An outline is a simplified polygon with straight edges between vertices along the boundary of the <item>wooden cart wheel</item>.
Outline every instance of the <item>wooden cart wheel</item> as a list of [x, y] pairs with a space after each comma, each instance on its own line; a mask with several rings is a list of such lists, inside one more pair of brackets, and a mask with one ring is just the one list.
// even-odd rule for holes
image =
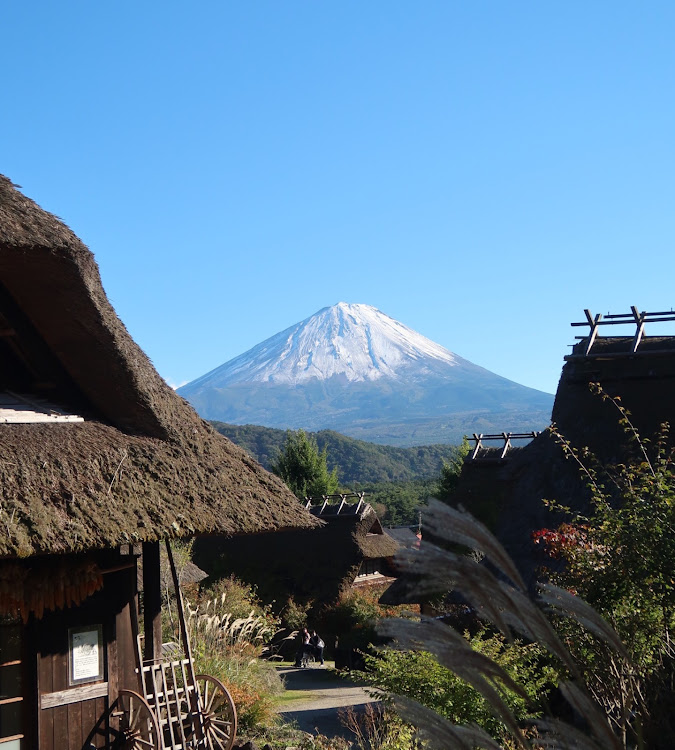
[[200, 709], [203, 719], [207, 750], [231, 750], [235, 740], [237, 724], [236, 711], [235, 706], [230, 694], [222, 682], [213, 676], [201, 674], [195, 677], [200, 697]]
[[112, 747], [121, 750], [161, 750], [161, 737], [156, 716], [147, 701], [139, 694], [131, 690], [121, 689], [118, 694], [117, 709], [111, 715], [118, 720], [118, 730], [111, 726], [111, 733], [113, 737]]

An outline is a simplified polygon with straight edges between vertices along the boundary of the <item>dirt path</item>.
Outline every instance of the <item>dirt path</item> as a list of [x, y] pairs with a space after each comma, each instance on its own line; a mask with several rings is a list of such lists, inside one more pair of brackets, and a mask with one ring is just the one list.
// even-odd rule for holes
[[286, 721], [295, 721], [301, 730], [314, 734], [319, 733], [329, 737], [348, 736], [349, 732], [340, 723], [338, 715], [340, 709], [353, 706], [356, 712], [362, 712], [367, 704], [377, 702], [362, 686], [339, 676], [332, 670], [316, 666], [303, 669], [292, 667], [278, 667], [277, 670], [284, 680], [286, 689], [291, 692], [295, 691], [305, 694], [296, 701], [283, 704], [278, 710]]

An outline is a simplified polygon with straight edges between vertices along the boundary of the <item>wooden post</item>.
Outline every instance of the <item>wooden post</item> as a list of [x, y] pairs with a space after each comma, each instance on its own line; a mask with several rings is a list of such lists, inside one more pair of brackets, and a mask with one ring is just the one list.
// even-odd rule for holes
[[635, 306], [631, 306], [631, 310], [635, 320], [636, 326], [636, 332], [632, 346], [632, 351], [634, 354], [637, 350], [644, 333], [645, 321], [646, 313], [644, 312], [640, 313]]
[[167, 538], [165, 542], [167, 555], [176, 595], [176, 602], [181, 634], [185, 655], [188, 661], [188, 676], [194, 690], [191, 694], [192, 709], [194, 717], [196, 718], [195, 730], [198, 741], [204, 739], [205, 735], [205, 730], [203, 722], [204, 718], [203, 714], [200, 708], [201, 699], [199, 695], [193, 660], [187, 627], [182, 596], [178, 574], [175, 565], [169, 539]]
[[502, 432], [502, 436], [504, 441], [503, 449], [500, 458], [504, 459], [511, 445], [510, 438], [511, 440], [511, 433]]
[[475, 445], [474, 450], [471, 456], [471, 461], [476, 459], [480, 449], [482, 446], [482, 442], [483, 434], [474, 433], [473, 438], [476, 444]]
[[162, 639], [161, 618], [160, 550], [159, 542], [143, 542], [143, 590], [144, 612], [144, 660], [159, 660], [161, 656]]
[[603, 317], [602, 314], [597, 314], [593, 317], [588, 309], [584, 310], [590, 328], [590, 332], [585, 352], [586, 356], [589, 354], [598, 333], [598, 326]]

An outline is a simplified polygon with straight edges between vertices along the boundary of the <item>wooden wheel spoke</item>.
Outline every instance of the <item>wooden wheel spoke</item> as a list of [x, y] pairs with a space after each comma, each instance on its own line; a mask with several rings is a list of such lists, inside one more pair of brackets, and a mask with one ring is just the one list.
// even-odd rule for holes
[[230, 732], [225, 731], [214, 723], [213, 723], [210, 728], [214, 731], [214, 733], [221, 735], [224, 739], [228, 740], [230, 737]]
[[210, 698], [209, 694], [210, 690], [210, 684], [208, 681], [204, 681], [202, 688], [202, 698], [204, 706], [207, 710], [210, 705]]
[[223, 706], [227, 703], [224, 695], [217, 694], [212, 697], [211, 706], [212, 713], [217, 713], [222, 710]]
[[204, 728], [207, 746], [211, 750], [231, 750], [236, 734], [236, 709], [229, 693], [221, 681], [209, 675], [197, 675], [196, 680], [199, 688], [200, 702], [200, 708], [204, 721]]
[[160, 750], [160, 733], [156, 717], [147, 701], [140, 694], [124, 689], [119, 692], [118, 702], [120, 731], [116, 733], [118, 738], [122, 741], [119, 747], [123, 750]]

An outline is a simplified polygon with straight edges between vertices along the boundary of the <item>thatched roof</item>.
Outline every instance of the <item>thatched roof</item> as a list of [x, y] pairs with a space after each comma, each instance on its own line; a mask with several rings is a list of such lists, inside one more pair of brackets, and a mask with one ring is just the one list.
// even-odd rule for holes
[[[632, 422], [642, 437], [651, 438], [664, 421], [675, 426], [675, 402], [671, 396], [675, 387], [675, 337], [644, 337], [637, 354], [632, 352], [632, 337], [597, 337], [590, 354], [584, 355], [586, 340], [575, 345], [563, 368], [553, 408], [553, 420], [559, 433], [577, 449], [588, 447], [601, 462], [611, 465], [625, 461], [631, 443], [620, 424], [621, 415], [614, 404], [593, 392], [590, 383], [599, 383], [606, 394], [620, 399], [620, 403], [630, 412]], [[534, 581], [537, 566], [545, 562], [530, 540], [532, 531], [545, 527], [555, 527], [564, 519], [562, 515], [551, 512], [542, 500], [553, 500], [584, 513], [588, 508], [589, 493], [577, 464], [566, 459], [561, 446], [549, 431], [544, 431], [524, 447], [511, 449], [501, 461], [499, 451], [485, 452], [481, 461], [465, 460], [453, 500], [454, 504], [460, 504], [493, 529], [522, 572], [530, 581]], [[669, 443], [675, 446], [675, 431], [671, 429]]]
[[321, 528], [262, 535], [237, 539], [199, 538], [194, 543], [193, 558], [197, 564], [213, 576], [232, 572], [247, 582], [257, 585], [259, 594], [266, 598], [280, 600], [291, 594], [299, 601], [317, 600], [326, 603], [334, 601], [354, 583], [365, 560], [391, 559], [401, 545], [384, 532], [376, 513], [370, 504], [362, 502], [344, 507], [340, 513], [335, 512], [335, 504], [319, 513], [320, 506], [313, 506], [312, 511], [324, 524]]
[[6, 177], [0, 179], [0, 391], [18, 391], [68, 408], [85, 418], [85, 422], [48, 424], [0, 424], [0, 556], [26, 556], [44, 553], [62, 553], [200, 533], [237, 534], [310, 527], [316, 523], [281, 482], [207, 424], [162, 379], [120, 321], [104, 293], [94, 256], [63, 223], [21, 194]]
[[391, 558], [401, 545], [385, 532], [373, 507], [364, 500], [365, 493], [349, 493], [315, 498], [308, 498], [306, 507], [315, 517], [327, 523], [318, 536], [324, 535], [326, 539], [330, 537], [340, 544], [344, 544], [348, 540], [357, 548], [361, 559]]
[[421, 540], [421, 534], [419, 533], [418, 526], [411, 527], [409, 526], [401, 526], [397, 527], [386, 527], [386, 533], [399, 544], [400, 547], [408, 549], [418, 548]]

